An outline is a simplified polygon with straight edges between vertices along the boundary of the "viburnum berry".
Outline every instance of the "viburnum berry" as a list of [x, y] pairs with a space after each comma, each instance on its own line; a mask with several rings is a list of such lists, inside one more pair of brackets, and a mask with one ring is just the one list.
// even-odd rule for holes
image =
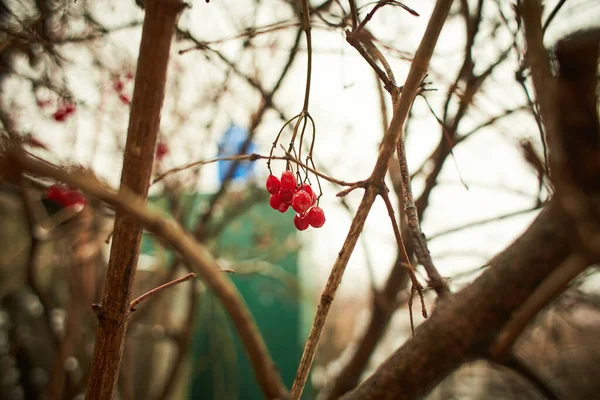
[[126, 105], [129, 105], [131, 102], [130, 97], [122, 93], [120, 95], [119, 93], [119, 98], [122, 103]]
[[64, 112], [68, 115], [74, 113], [76, 109], [76, 105], [73, 103], [67, 102], [64, 107]]
[[160, 161], [163, 159], [166, 154], [168, 154], [169, 150], [168, 146], [165, 143], [159, 142], [156, 148], [155, 155], [157, 160]]
[[267, 177], [266, 184], [266, 188], [269, 193], [273, 195], [279, 193], [280, 191], [281, 183], [279, 179], [275, 176], [271, 174]]
[[80, 206], [83, 207], [87, 205], [87, 201], [83, 195], [83, 194], [78, 191], [74, 190], [70, 190], [60, 185], [52, 185], [48, 190], [46, 196], [48, 199], [53, 201], [59, 204], [64, 207]]
[[65, 203], [67, 198], [66, 195], [67, 190], [65, 187], [58, 185], [53, 185], [48, 188], [46, 195], [47, 198], [60, 204], [63, 205], [64, 201]]
[[286, 204], [291, 205], [292, 201], [293, 201], [294, 191], [292, 190], [283, 190], [283, 188], [282, 188], [279, 194], [280, 194], [282, 202]]
[[113, 84], [113, 87], [115, 91], [120, 92], [124, 89], [124, 83], [120, 79], [116, 79]]
[[281, 194], [277, 193], [279, 194], [274, 194], [270, 196], [270, 205], [273, 209], [277, 210], [282, 213], [284, 213], [288, 210], [289, 206], [289, 204], [282, 201]]
[[324, 225], [325, 221], [325, 216], [323, 211], [320, 207], [316, 206], [310, 209], [307, 214], [307, 219], [310, 225], [316, 228], [322, 227]]
[[59, 108], [53, 115], [54, 120], [58, 122], [64, 122], [67, 118], [68, 114], [65, 109], [61, 108]]
[[296, 180], [294, 174], [290, 171], [285, 170], [282, 174], [281, 179], [281, 191], [294, 191], [296, 188]]
[[306, 184], [302, 184], [299, 188], [299, 190], [303, 190], [309, 194], [311, 198], [311, 202], [310, 206], [314, 205], [316, 203], [317, 199], [317, 197], [312, 188], [310, 185], [305, 183]]
[[306, 230], [309, 226], [309, 221], [307, 215], [302, 215], [296, 214], [294, 218], [294, 224], [296, 228], [300, 231], [302, 231]]
[[311, 205], [312, 201], [311, 195], [304, 190], [298, 190], [294, 195], [292, 201], [292, 206], [295, 211], [299, 214], [304, 214], [308, 209]]
[[44, 108], [52, 104], [52, 101], [48, 99], [43, 99], [45, 100], [39, 99], [35, 101], [39, 108]]

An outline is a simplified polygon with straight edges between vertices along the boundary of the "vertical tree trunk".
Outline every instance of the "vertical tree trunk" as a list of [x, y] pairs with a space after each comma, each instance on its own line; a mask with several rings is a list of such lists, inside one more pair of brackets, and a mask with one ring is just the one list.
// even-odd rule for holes
[[[127, 140], [124, 157], [121, 185], [146, 198], [153, 164], [154, 154], [164, 96], [167, 68], [171, 43], [177, 18], [184, 5], [178, 0], [147, 0], [130, 117]], [[142, 228], [121, 210], [117, 210], [114, 229], [114, 233], [102, 302], [96, 309], [99, 322], [86, 399], [91, 400], [111, 400], [114, 396], [125, 339], [131, 294], [138, 260]]]

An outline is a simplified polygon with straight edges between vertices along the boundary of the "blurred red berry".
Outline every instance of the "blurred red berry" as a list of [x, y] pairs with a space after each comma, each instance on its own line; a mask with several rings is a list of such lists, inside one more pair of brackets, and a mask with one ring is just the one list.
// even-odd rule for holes
[[304, 214], [308, 209], [311, 205], [312, 201], [310, 194], [303, 190], [298, 190], [294, 195], [292, 201], [292, 206], [295, 211], [299, 214]]
[[73, 103], [72, 103], [69, 102], [64, 105], [64, 112], [68, 115], [74, 113], [76, 109], [76, 105]]
[[309, 226], [309, 221], [306, 215], [302, 216], [297, 214], [294, 218], [294, 224], [296, 228], [300, 231], [302, 231], [306, 230]]
[[168, 154], [169, 150], [168, 146], [164, 143], [161, 142], [157, 144], [155, 155], [157, 159], [159, 161], [163, 159], [166, 154]]
[[79, 206], [83, 207], [87, 205], [87, 201], [81, 192], [74, 190], [70, 190], [60, 185], [55, 184], [50, 187], [47, 192], [46, 197], [51, 200], [65, 207]]
[[53, 115], [54, 120], [58, 122], [64, 122], [67, 118], [68, 114], [64, 108], [59, 108]]
[[131, 102], [130, 97], [122, 93], [120, 95], [119, 93], [119, 98], [122, 103], [126, 105], [129, 105]]
[[287, 211], [289, 207], [289, 204], [284, 203], [281, 198], [281, 194], [274, 194], [270, 196], [270, 206], [274, 209], [279, 211], [283, 213]]
[[60, 185], [55, 184], [49, 187], [46, 196], [48, 199], [56, 202], [62, 205], [67, 202], [67, 198], [66, 194], [67, 190], [66, 188]]
[[285, 171], [282, 173], [281, 180], [281, 191], [294, 191], [296, 187], [296, 180], [294, 174], [290, 171]]
[[267, 191], [271, 194], [277, 194], [279, 193], [281, 184], [279, 179], [275, 176], [271, 174], [267, 177], [266, 183], [266, 187]]
[[306, 216], [308, 220], [310, 225], [316, 228], [322, 227], [324, 225], [325, 221], [325, 216], [323, 211], [320, 207], [316, 206], [311, 208], [308, 212]]
[[87, 201], [83, 195], [83, 194], [78, 191], [74, 190], [68, 190], [67, 195], [68, 203], [64, 205], [67, 207], [75, 206], [77, 205], [83, 207], [87, 205]]
[[49, 99], [43, 100], [38, 99], [36, 102], [37, 106], [41, 108], [44, 108], [48, 106], [53, 102]]
[[128, 72], [126, 75], [126, 79], [131, 80], [135, 79], [134, 78], [134, 74], [132, 72]]
[[115, 91], [120, 92], [124, 89], [124, 84], [120, 79], [116, 79], [113, 84], [113, 87]]

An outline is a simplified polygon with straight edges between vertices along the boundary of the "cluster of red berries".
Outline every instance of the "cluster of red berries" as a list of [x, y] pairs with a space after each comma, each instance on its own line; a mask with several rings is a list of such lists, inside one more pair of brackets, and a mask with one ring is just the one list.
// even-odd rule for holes
[[267, 191], [271, 194], [270, 199], [270, 206], [284, 214], [291, 205], [296, 214], [294, 218], [294, 225], [300, 231], [304, 231], [310, 226], [315, 228], [319, 228], [325, 224], [325, 216], [323, 211], [317, 204], [317, 197], [310, 185], [305, 183], [298, 185], [294, 174], [290, 171], [284, 171], [280, 179], [271, 174], [266, 181], [266, 185]]
[[61, 185], [55, 184], [48, 188], [46, 195], [46, 198], [55, 202], [66, 208], [74, 206], [78, 206], [82, 208], [87, 205], [87, 201], [81, 192], [75, 190], [71, 190]]
[[76, 108], [75, 104], [74, 104], [70, 102], [65, 102], [64, 104], [60, 105], [54, 113], [53, 116], [54, 120], [58, 122], [63, 122], [67, 120], [67, 118], [75, 112]]
[[[130, 96], [124, 93], [125, 85], [125, 84], [122, 79], [118, 78], [116, 79], [115, 79], [113, 83], [113, 87], [116, 92], [118, 95], [120, 100], [123, 104], [128, 105], [132, 102]], [[133, 73], [129, 72], [125, 75], [125, 79], [129, 81], [133, 80]]]

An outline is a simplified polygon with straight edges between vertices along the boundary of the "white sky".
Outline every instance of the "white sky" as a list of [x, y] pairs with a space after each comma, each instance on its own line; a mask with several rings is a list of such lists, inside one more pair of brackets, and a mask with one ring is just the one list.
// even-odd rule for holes
[[[341, 32], [313, 29], [314, 54], [310, 111], [317, 125], [316, 164], [326, 166], [334, 177], [348, 181], [364, 180], [371, 172], [382, 133], [378, 100], [373, 74], [367, 64], [345, 41]], [[536, 126], [530, 117], [514, 116], [482, 131], [455, 149], [458, 171], [450, 158], [445, 165], [423, 222], [423, 230], [428, 236], [463, 223], [529, 207], [535, 203], [537, 183], [534, 173], [524, 162], [516, 146], [520, 138], [530, 138], [539, 142]], [[188, 48], [187, 44], [175, 43], [163, 118], [163, 134], [167, 135], [171, 153], [165, 161], [167, 167], [215, 156], [218, 137], [230, 123], [247, 124], [250, 116], [259, 106], [257, 94], [237, 77], [232, 78], [237, 86], [215, 107], [197, 103], [204, 93], [215, 90], [214, 82], [223, 79], [223, 63], [206, 63], [203, 52], [195, 51], [179, 56], [177, 50]], [[68, 50], [75, 63], [66, 76], [79, 104], [77, 116], [66, 124], [57, 124], [46, 115], [41, 117], [29, 99], [23, 98], [19, 111], [33, 117], [25, 119], [23, 128], [41, 136], [56, 152], [56, 159], [73, 160], [93, 165], [98, 174], [116, 184], [120, 172], [117, 145], [122, 145], [127, 126], [127, 109], [113, 96], [111, 79], [101, 75], [92, 63], [91, 53], [74, 47]], [[444, 276], [479, 267], [523, 231], [535, 215], [531, 213], [430, 241], [433, 260]], [[323, 228], [300, 234], [308, 246], [303, 255], [306, 273], [319, 278], [314, 290], [320, 291], [347, 233], [351, 219], [334, 195], [342, 188], [326, 185], [322, 204], [328, 220]], [[240, 29], [252, 21], [250, 2], [195, 1], [193, 8], [185, 12], [180, 21], [199, 39], [208, 41], [235, 36]], [[369, 24], [377, 38], [411, 54], [416, 49], [432, 8], [433, 1], [405, 1], [422, 15], [416, 19], [398, 8], [383, 8]], [[475, 99], [476, 108], [462, 122], [459, 131], [463, 132], [506, 108], [524, 104], [525, 98], [514, 79], [516, 56], [511, 54], [512, 62], [496, 71], [484, 90]], [[453, 80], [462, 60], [464, 29], [462, 22], [455, 18], [446, 23], [431, 66], [439, 74], [429, 79], [437, 90], [426, 95], [439, 114], [447, 84]], [[388, 216], [382, 201], [377, 199], [362, 234], [368, 245], [377, 285], [383, 282], [396, 255], [395, 242]], [[293, 29], [259, 37], [255, 42], [266, 47], [250, 55], [244, 54], [241, 64], [246, 72], [258, 66], [265, 87], [270, 87], [287, 55], [294, 34]], [[439, 140], [440, 128], [421, 99], [417, 99], [407, 142], [409, 164], [413, 170], [428, 156]], [[122, 30], [95, 44], [93, 49], [116, 74], [133, 65], [139, 44], [140, 28]], [[594, 1], [574, 1], [565, 6], [548, 32], [547, 45], [568, 32], [597, 23], [600, 7]], [[300, 111], [304, 94], [306, 58], [304, 50], [295, 63], [275, 102], [291, 116]], [[359, 243], [349, 263], [342, 287], [342, 296], [367, 290], [365, 254]], [[129, 2], [114, 2], [106, 17], [107, 24], [116, 26], [142, 17], [142, 13]], [[485, 65], [511, 42], [505, 29], [500, 29], [494, 43], [479, 43], [475, 55]], [[258, 129], [257, 140], [264, 155], [282, 123], [270, 112]], [[261, 25], [290, 18], [289, 7], [262, 7], [255, 20]], [[209, 192], [217, 189], [215, 165], [204, 168], [198, 187]], [[406, 61], [390, 58], [398, 84], [402, 84], [410, 67]], [[239, 58], [240, 40], [214, 46], [233, 60]], [[495, 3], [487, 2], [483, 15], [492, 17], [498, 13]], [[358, 190], [347, 197], [356, 210], [363, 191]], [[259, 162], [257, 168], [261, 183], [266, 175], [265, 162]], [[422, 187], [422, 180], [412, 183], [416, 198]], [[467, 191], [460, 183], [458, 172], [471, 188]], [[213, 116], [214, 123], [208, 131], [205, 122]], [[503, 9], [507, 16], [512, 16], [508, 2]], [[176, 119], [176, 111], [184, 115], [186, 122]], [[268, 45], [276, 40], [279, 47], [269, 50]]]

